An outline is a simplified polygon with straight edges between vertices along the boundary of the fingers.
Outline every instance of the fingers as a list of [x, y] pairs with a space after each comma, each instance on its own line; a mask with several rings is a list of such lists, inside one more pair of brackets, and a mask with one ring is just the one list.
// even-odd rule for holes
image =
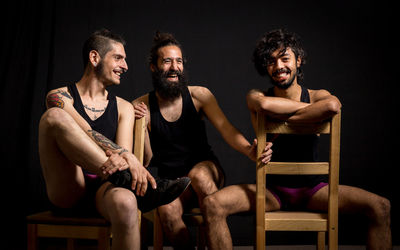
[[125, 160], [120, 156], [117, 154], [107, 150], [106, 153], [107, 156], [109, 156], [108, 160], [100, 167], [101, 170], [104, 175], [110, 175], [114, 173], [119, 170], [124, 170], [128, 168], [129, 166]]
[[261, 162], [266, 164], [267, 163], [271, 160], [272, 154], [273, 153], [272, 148], [271, 150], [273, 144], [271, 143], [273, 142], [267, 142], [263, 152], [260, 157], [261, 161]]
[[157, 185], [155, 180], [153, 176], [146, 170], [147, 172], [147, 181], [150, 182], [152, 188], [155, 189], [157, 188]]
[[147, 106], [142, 102], [139, 103], [134, 106], [135, 113], [135, 117], [138, 119], [143, 117], [147, 115]]

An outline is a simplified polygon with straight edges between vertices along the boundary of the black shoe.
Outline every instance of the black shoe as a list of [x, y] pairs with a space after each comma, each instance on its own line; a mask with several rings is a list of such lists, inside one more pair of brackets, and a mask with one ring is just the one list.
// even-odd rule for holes
[[157, 188], [152, 190], [150, 184], [144, 196], [137, 196], [138, 208], [144, 213], [158, 207], [169, 203], [173, 201], [181, 195], [187, 188], [191, 184], [191, 179], [188, 177], [184, 177], [173, 180], [161, 179], [156, 178]]
[[[136, 196], [139, 209], [144, 213], [160, 206], [167, 204], [171, 202], [181, 195], [186, 189], [190, 185], [191, 181], [189, 177], [183, 177], [174, 180], [162, 179], [156, 178], [157, 188], [153, 190], [149, 182], [147, 190], [144, 196]], [[114, 184], [115, 186], [122, 187], [126, 188], [134, 192], [131, 188], [132, 179], [131, 174], [129, 170], [125, 170], [123, 171], [118, 171], [110, 176], [107, 180]]]

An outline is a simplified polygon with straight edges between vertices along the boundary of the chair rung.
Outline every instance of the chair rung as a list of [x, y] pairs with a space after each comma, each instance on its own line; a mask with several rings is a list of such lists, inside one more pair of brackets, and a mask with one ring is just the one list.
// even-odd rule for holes
[[270, 162], [265, 166], [266, 174], [272, 174], [293, 175], [299, 175], [322, 174], [329, 174], [329, 163], [327, 162]]
[[327, 214], [316, 213], [308, 212], [293, 212], [280, 211], [276, 212], [269, 212], [265, 213], [265, 230], [272, 231], [327, 231]]
[[93, 226], [83, 226], [65, 225], [63, 226], [59, 225], [37, 224], [37, 233], [38, 237], [59, 238], [64, 238], [87, 239], [98, 239], [101, 234], [102, 230], [105, 232], [110, 232], [110, 228]]

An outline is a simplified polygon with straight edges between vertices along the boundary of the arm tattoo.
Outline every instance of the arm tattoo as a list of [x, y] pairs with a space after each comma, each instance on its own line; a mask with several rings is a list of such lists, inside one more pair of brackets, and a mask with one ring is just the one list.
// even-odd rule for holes
[[122, 150], [118, 153], [121, 154], [125, 152], [129, 152], [127, 150], [121, 147], [115, 143], [110, 140], [100, 133], [94, 130], [88, 130], [88, 131], [94, 139], [97, 144], [104, 150], [111, 150], [113, 151], [118, 150]]
[[63, 109], [64, 107], [64, 102], [62, 98], [65, 97], [69, 99], [73, 99], [72, 98], [66, 91], [58, 90], [58, 91], [52, 94], [50, 94], [47, 96], [46, 103], [48, 108], [55, 107], [57, 107]]

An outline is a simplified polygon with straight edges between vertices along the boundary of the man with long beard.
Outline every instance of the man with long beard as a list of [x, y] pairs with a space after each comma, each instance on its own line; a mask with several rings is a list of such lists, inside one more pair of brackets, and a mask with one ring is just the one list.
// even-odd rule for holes
[[[204, 209], [203, 199], [223, 186], [224, 182], [224, 174], [217, 158], [212, 151], [207, 141], [207, 137], [203, 118], [206, 117], [220, 133], [224, 139], [231, 147], [247, 156], [254, 161], [256, 157], [256, 143], [250, 144], [244, 137], [227, 119], [220, 108], [213, 94], [207, 88], [199, 86], [187, 86], [184, 68], [185, 59], [182, 55], [181, 46], [177, 40], [169, 33], [157, 33], [154, 38], [154, 43], [150, 53], [149, 62], [153, 80], [154, 91], [138, 98], [133, 103], [137, 117], [145, 116], [148, 124], [149, 137], [146, 142], [145, 159], [150, 160], [149, 166], [158, 168], [158, 175], [162, 178], [168, 178], [173, 179], [178, 177], [187, 176], [192, 180], [191, 189], [187, 189], [180, 197], [169, 204], [159, 207], [158, 211], [163, 228], [163, 230], [175, 249], [195, 249], [190, 239], [188, 230], [182, 219], [183, 211], [193, 204], [198, 204], [203, 211]], [[271, 156], [270, 144], [264, 150], [263, 161], [267, 162]]]
[[[341, 104], [337, 97], [333, 96], [327, 90], [310, 90], [299, 84], [303, 77], [301, 66], [305, 63], [305, 53], [298, 38], [295, 34], [282, 30], [274, 30], [263, 35], [257, 43], [253, 56], [255, 66], [260, 75], [268, 75], [274, 87], [270, 88], [266, 91], [252, 90], [247, 94], [247, 101], [254, 129], [257, 125], [256, 113], [260, 111], [273, 118], [294, 123], [298, 122], [302, 123], [322, 121], [340, 112]], [[266, 210], [270, 211], [284, 209], [300, 209], [316, 211], [327, 211], [328, 185], [326, 176], [306, 176], [272, 175], [268, 179], [268, 184], [266, 192]], [[207, 208], [205, 212], [208, 226], [208, 238], [211, 249], [233, 250], [232, 241], [226, 219], [229, 215], [241, 212], [255, 211], [256, 184], [230, 185], [203, 200]], [[368, 221], [368, 232], [367, 249], [391, 249], [390, 208], [390, 202], [385, 198], [359, 188], [339, 184], [339, 213], [362, 214]], [[317, 161], [316, 149], [318, 141], [318, 135], [280, 135], [274, 139], [272, 161]]]
[[162, 180], [155, 180], [132, 153], [134, 120], [134, 110], [131, 104], [107, 91], [108, 86], [120, 84], [121, 75], [128, 70], [124, 47], [125, 41], [118, 35], [114, 34], [107, 30], [102, 30], [93, 33], [84, 44], [82, 52], [84, 67], [83, 77], [77, 82], [50, 91], [47, 96], [46, 103], [48, 109], [42, 116], [39, 126], [39, 149], [40, 159], [49, 199], [53, 206], [54, 212], [64, 215], [93, 215], [99, 213], [111, 222], [113, 235], [112, 249], [125, 250], [140, 250], [140, 237], [138, 215], [138, 208], [144, 212], [169, 202], [179, 196], [189, 185], [191, 179], [183, 178], [174, 181]]

